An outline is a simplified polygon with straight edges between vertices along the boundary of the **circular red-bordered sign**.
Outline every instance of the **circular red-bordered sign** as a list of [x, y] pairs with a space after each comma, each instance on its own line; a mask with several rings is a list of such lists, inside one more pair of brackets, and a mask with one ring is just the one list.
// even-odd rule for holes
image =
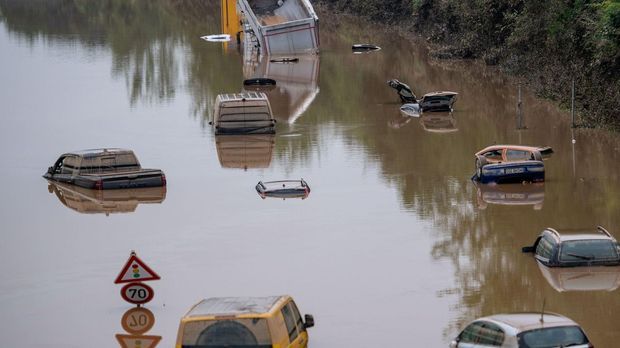
[[155, 323], [155, 319], [154, 315], [151, 311], [144, 307], [134, 307], [125, 312], [121, 320], [121, 324], [124, 330], [129, 333], [135, 335], [141, 335], [145, 333], [151, 329]]
[[154, 294], [153, 289], [149, 286], [143, 283], [138, 282], [126, 284], [121, 290], [121, 295], [123, 299], [130, 303], [140, 305], [149, 302], [153, 298]]

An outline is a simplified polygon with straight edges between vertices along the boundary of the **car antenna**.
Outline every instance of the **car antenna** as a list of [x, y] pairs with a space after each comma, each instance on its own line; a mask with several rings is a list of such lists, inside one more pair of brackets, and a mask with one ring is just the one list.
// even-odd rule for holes
[[544, 323], [544, 311], [546, 299], [544, 297], [543, 300], [541, 313], [540, 322], [543, 323]]

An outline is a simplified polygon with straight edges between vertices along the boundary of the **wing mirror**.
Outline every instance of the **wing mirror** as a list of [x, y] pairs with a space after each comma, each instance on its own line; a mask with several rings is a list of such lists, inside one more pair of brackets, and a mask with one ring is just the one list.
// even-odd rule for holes
[[305, 328], [309, 328], [314, 326], [314, 320], [313, 315], [309, 314], [305, 314], [305, 321], [304, 326]]
[[47, 173], [50, 174], [54, 174], [54, 167], [48, 167]]
[[533, 246], [524, 246], [526, 247], [522, 247], [522, 252], [525, 253], [533, 253], [535, 251], [535, 247]]

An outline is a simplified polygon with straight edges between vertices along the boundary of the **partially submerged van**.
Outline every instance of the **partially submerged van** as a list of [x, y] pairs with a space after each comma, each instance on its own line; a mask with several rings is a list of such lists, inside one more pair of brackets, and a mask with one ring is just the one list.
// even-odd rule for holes
[[275, 119], [273, 118], [272, 111], [268, 98], [264, 93], [248, 92], [249, 93], [229, 94], [219, 94], [216, 99], [213, 120], [212, 124], [215, 129], [215, 134], [271, 134], [275, 133]]
[[193, 306], [181, 320], [175, 348], [237, 347], [268, 348], [302, 348], [307, 347], [308, 341], [307, 329], [315, 324], [312, 316], [307, 314], [302, 318], [293, 300], [289, 295], [265, 297], [222, 297], [205, 299]]

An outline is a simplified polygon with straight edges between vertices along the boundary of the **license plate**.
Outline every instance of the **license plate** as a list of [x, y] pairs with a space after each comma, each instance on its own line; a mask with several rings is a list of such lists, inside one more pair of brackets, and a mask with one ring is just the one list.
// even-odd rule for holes
[[525, 169], [523, 168], [507, 168], [505, 171], [506, 174], [511, 174], [524, 173], [525, 171]]

